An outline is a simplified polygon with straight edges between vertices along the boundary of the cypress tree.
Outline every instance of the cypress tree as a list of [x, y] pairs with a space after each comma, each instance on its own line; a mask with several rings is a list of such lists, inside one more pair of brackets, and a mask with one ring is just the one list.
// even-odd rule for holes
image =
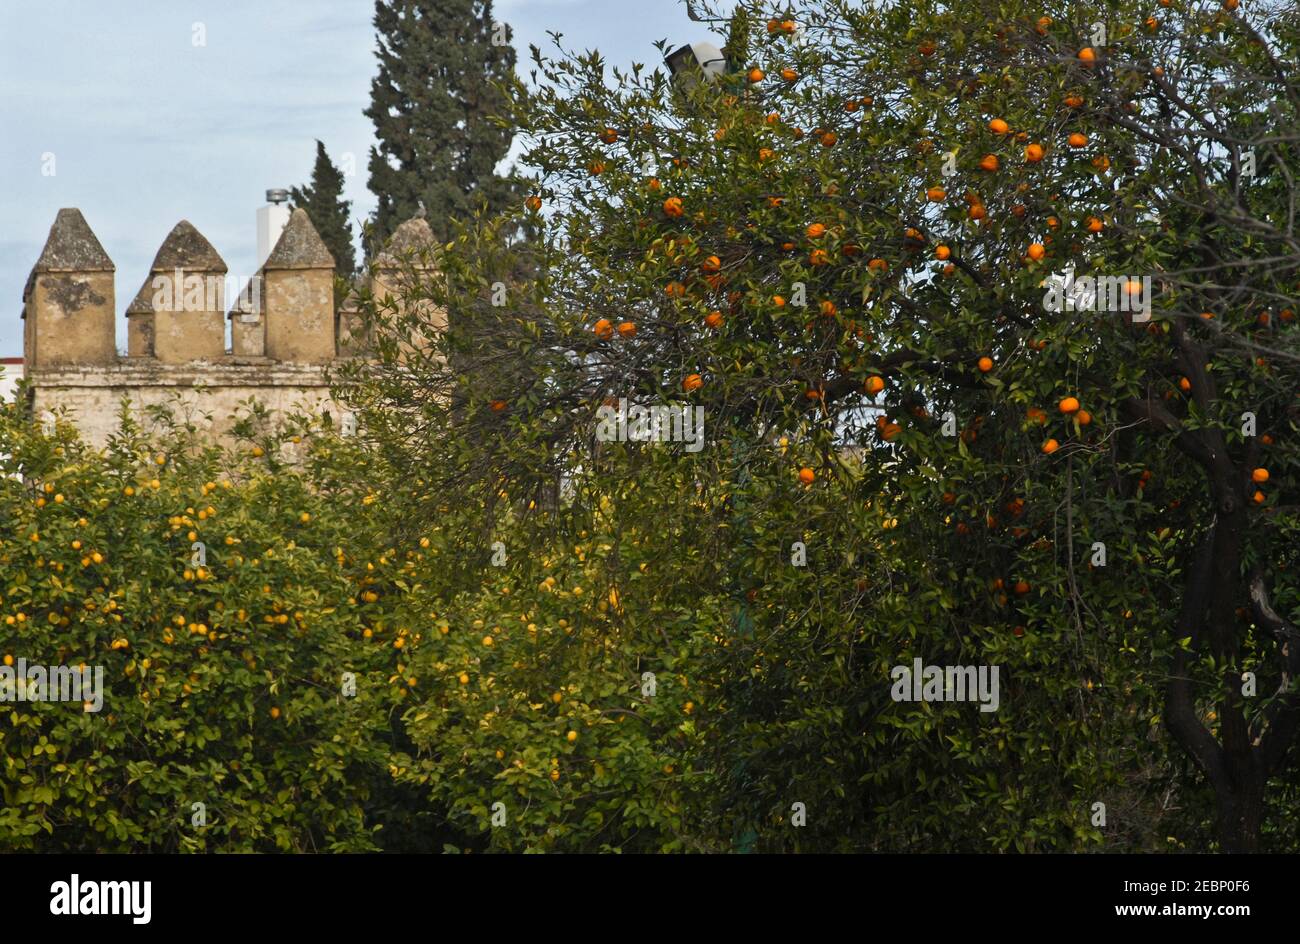
[[376, 0], [374, 22], [377, 32], [378, 73], [372, 81], [371, 105], [364, 113], [374, 121], [379, 146], [371, 148], [369, 187], [378, 199], [365, 250], [372, 255], [401, 223], [415, 215], [422, 203], [435, 236], [444, 241], [449, 238], [448, 216], [466, 217], [481, 205], [496, 213], [519, 195], [515, 179], [496, 176], [495, 168], [506, 155], [514, 132], [489, 120], [504, 111], [504, 102], [492, 83], [512, 80], [516, 59], [507, 25], [493, 23], [491, 0]]
[[290, 188], [292, 205], [305, 210], [327, 248], [336, 259], [336, 274], [350, 279], [356, 271], [356, 263], [350, 214], [350, 202], [342, 199], [344, 177], [342, 173], [331, 161], [322, 142], [317, 140], [317, 152], [310, 185]]

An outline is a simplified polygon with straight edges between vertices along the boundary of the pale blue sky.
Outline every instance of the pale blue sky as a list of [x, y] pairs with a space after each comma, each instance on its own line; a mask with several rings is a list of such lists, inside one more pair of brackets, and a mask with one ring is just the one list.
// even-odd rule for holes
[[[79, 207], [115, 264], [119, 346], [125, 343], [124, 309], [139, 288], [163, 238], [180, 219], [188, 219], [211, 241], [235, 275], [250, 275], [255, 261], [255, 212], [269, 187], [287, 187], [308, 181], [318, 137], [338, 164], [353, 154], [356, 172], [345, 185], [356, 218], [373, 210], [365, 173], [373, 126], [364, 116], [374, 64], [370, 0], [0, 0], [0, 356], [21, 355], [21, 292], [59, 207]], [[611, 65], [660, 61], [652, 42], [667, 38], [671, 45], [709, 38], [707, 26], [690, 22], [680, 0], [496, 0], [494, 14], [513, 28], [521, 73], [527, 74], [529, 42], [548, 47], [547, 31], [561, 31], [568, 47], [600, 49]], [[196, 22], [206, 30], [206, 45], [194, 45]], [[54, 156], [54, 175], [45, 175], [47, 154]]]

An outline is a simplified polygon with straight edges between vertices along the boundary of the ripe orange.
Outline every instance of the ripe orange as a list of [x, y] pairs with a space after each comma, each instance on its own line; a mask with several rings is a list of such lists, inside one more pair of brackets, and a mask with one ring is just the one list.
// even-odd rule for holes
[[1269, 479], [1269, 471], [1265, 468], [1261, 467], [1253, 470], [1252, 475], [1252, 481], [1259, 484], [1266, 483]]
[[1184, 392], [1190, 392], [1192, 386], [1189, 378], [1183, 376], [1178, 383], [1179, 388]]
[[926, 192], [927, 199], [932, 202], [942, 202], [946, 197], [946, 192], [942, 187], [930, 187]]
[[609, 340], [613, 335], [614, 329], [610, 320], [602, 318], [597, 321], [593, 327], [593, 331], [600, 340]]
[[663, 204], [663, 211], [665, 215], [671, 218], [678, 218], [682, 216], [684, 211], [682, 198], [674, 196], [666, 199]]
[[721, 327], [724, 322], [724, 318], [721, 312], [717, 310], [712, 310], [705, 318], [705, 324], [710, 328], [715, 330]]
[[826, 229], [824, 225], [820, 223], [813, 223], [808, 226], [806, 230], [807, 237], [814, 239], [819, 238], [825, 233]]
[[711, 255], [701, 264], [701, 268], [704, 272], [715, 273], [719, 271], [721, 267], [721, 261], [719, 257], [715, 255]]
[[1081, 107], [1084, 103], [1084, 98], [1076, 94], [1068, 95], [1064, 100], [1064, 104], [1068, 107], [1073, 108]]
[[1028, 162], [1038, 162], [1042, 160], [1044, 156], [1044, 150], [1042, 146], [1035, 143], [1031, 143], [1025, 147], [1024, 153], [1025, 157]]
[[867, 379], [865, 386], [866, 392], [874, 397], [880, 393], [886, 386], [885, 381], [880, 376], [872, 376]]
[[984, 170], [990, 172], [996, 172], [999, 168], [999, 161], [996, 155], [990, 154], [986, 154], [980, 161], [979, 166]]
[[983, 356], [978, 359], [977, 365], [979, 370], [984, 373], [990, 372], [994, 366], [993, 360], [987, 356]]
[[971, 219], [977, 221], [986, 218], [986, 207], [981, 203], [976, 203], [971, 205], [967, 215]]
[[1054, 438], [1050, 438], [1044, 442], [1041, 448], [1042, 452], [1049, 455], [1055, 452], [1059, 447], [1059, 443]]
[[682, 384], [684, 391], [689, 392], [696, 390], [703, 386], [703, 378], [698, 374], [690, 374], [683, 380]]
[[1047, 16], [1043, 16], [1038, 19], [1036, 28], [1038, 33], [1041, 35], [1045, 35], [1052, 22], [1052, 18]]
[[542, 200], [537, 195], [530, 195], [525, 202], [526, 208], [533, 212], [536, 212], [540, 210], [542, 206]]
[[811, 485], [815, 479], [815, 472], [810, 468], [805, 467], [799, 470], [798, 477], [800, 482], [806, 486]]
[[837, 143], [838, 137], [836, 133], [832, 131], [826, 131], [819, 139], [820, 143], [824, 148], [828, 148], [832, 147]]
[[1030, 589], [1030, 585], [1027, 581], [1021, 580], [1014, 585], [1014, 592], [1018, 595], [1024, 595], [1028, 593]]
[[768, 34], [774, 34], [780, 31], [781, 27], [780, 21], [774, 18], [767, 20], [766, 27]]
[[270, 710], [270, 716], [273, 720], [279, 718], [281, 713], [280, 708], [273, 706]]
[[820, 303], [819, 309], [822, 316], [827, 317], [832, 317], [837, 314], [837, 307], [833, 301], [825, 300]]
[[868, 267], [869, 271], [873, 271], [884, 272], [888, 270], [888, 264], [885, 260], [878, 258], [873, 258], [868, 263]]
[[1072, 414], [1078, 411], [1080, 407], [1078, 399], [1072, 396], [1068, 396], [1059, 401], [1059, 409], [1062, 414]]
[[781, 70], [781, 76], [784, 81], [791, 83], [797, 80], [798, 76], [797, 70], [788, 67]]
[[995, 118], [990, 121], [988, 125], [989, 129], [995, 133], [1000, 134], [1006, 134], [1009, 130], [1009, 126], [1005, 120], [999, 118]]
[[491, 410], [494, 412], [501, 412], [505, 410], [508, 405], [507, 401], [499, 399], [496, 399], [491, 401], [489, 405]]
[[1045, 248], [1042, 244], [1034, 243], [1029, 246], [1027, 250], [1027, 254], [1029, 258], [1035, 261], [1041, 260], [1045, 254]]
[[1077, 56], [1081, 63], [1088, 67], [1096, 61], [1096, 55], [1094, 50], [1090, 47], [1084, 47], [1078, 51]]
[[814, 266], [824, 265], [828, 263], [828, 255], [824, 249], [813, 249], [810, 254], [810, 264]]
[[1253, 496], [1253, 501], [1258, 504], [1265, 503], [1266, 497], [1262, 491], [1256, 490]]
[[672, 281], [665, 286], [665, 295], [671, 298], [674, 297], [680, 298], [685, 296], [685, 286], [681, 283], [676, 281]]
[[936, 257], [940, 260], [946, 260], [950, 258], [951, 252], [950, 248], [945, 245], [940, 245], [936, 248], [935, 253]]
[[747, 75], [748, 80], [752, 83], [756, 83], [760, 82], [764, 79], [765, 75], [762, 69], [755, 67], [750, 69]]
[[1223, 9], [1230, 12], [1236, 10], [1239, 5], [1239, 0], [1223, 0]]
[[918, 52], [923, 56], [928, 57], [933, 55], [937, 48], [934, 42], [927, 40], [917, 45]]
[[635, 337], [637, 329], [635, 323], [630, 321], [626, 321], [619, 324], [618, 329], [618, 333], [624, 338], [631, 338]]
[[1069, 135], [1068, 140], [1069, 146], [1075, 148], [1084, 148], [1087, 144], [1087, 137], [1081, 133], [1076, 132]]
[[1092, 421], [1091, 415], [1088, 411], [1080, 409], [1076, 414], [1076, 421], [1082, 426], [1089, 425]]

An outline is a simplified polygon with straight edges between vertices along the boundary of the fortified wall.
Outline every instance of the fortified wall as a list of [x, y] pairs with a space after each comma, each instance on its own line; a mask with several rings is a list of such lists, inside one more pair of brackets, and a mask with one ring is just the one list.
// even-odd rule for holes
[[[160, 247], [145, 281], [126, 310], [128, 348], [124, 357], [116, 349], [115, 267], [78, 208], [61, 209], [23, 291], [24, 363], [31, 414], [37, 419], [65, 410], [85, 440], [101, 447], [118, 428], [120, 407], [125, 397], [137, 421], [148, 426], [146, 407], [159, 405], [188, 418], [216, 439], [227, 438], [242, 403], [253, 397], [274, 415], [292, 411], [324, 417], [339, 430], [345, 422], [344, 412], [331, 400], [326, 370], [341, 358], [368, 356], [367, 341], [353, 294], [335, 306], [334, 260], [302, 208], [293, 212], [261, 269], [227, 310], [225, 304], [226, 263], [204, 236], [186, 220], [177, 224]], [[404, 253], [435, 242], [426, 221], [413, 218], [400, 226], [369, 272], [369, 287], [378, 299], [398, 294]], [[435, 309], [429, 316], [445, 328], [445, 313]]]

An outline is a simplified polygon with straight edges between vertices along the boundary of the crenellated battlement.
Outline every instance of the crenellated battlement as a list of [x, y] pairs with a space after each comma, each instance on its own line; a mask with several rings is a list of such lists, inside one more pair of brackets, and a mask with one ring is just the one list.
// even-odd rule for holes
[[[294, 210], [262, 267], [226, 306], [228, 267], [213, 245], [188, 221], [179, 222], [162, 243], [144, 281], [127, 308], [127, 354], [119, 355], [116, 348], [115, 267], [78, 208], [60, 209], [23, 292], [24, 366], [36, 415], [66, 407], [86, 437], [102, 443], [116, 426], [118, 408], [123, 396], [142, 407], [181, 397], [213, 415], [213, 433], [219, 437], [228, 431], [235, 405], [253, 396], [273, 411], [300, 409], [329, 413], [337, 424], [342, 414], [329, 403], [328, 366], [340, 358], [367, 356], [364, 323], [354, 294], [335, 307], [335, 262], [304, 210]], [[401, 295], [400, 276], [409, 251], [435, 245], [432, 233], [424, 219], [413, 219], [400, 226], [367, 274], [375, 296]], [[445, 312], [430, 310], [429, 318], [445, 327]]]

